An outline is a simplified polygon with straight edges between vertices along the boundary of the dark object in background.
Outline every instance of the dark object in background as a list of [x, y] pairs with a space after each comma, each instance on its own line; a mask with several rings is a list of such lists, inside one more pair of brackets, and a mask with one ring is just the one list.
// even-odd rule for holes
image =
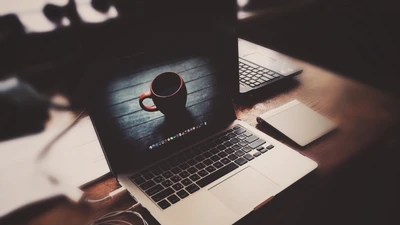
[[0, 140], [12, 138], [18, 136], [40, 131], [44, 129], [45, 121], [49, 118], [48, 111], [50, 102], [41, 97], [31, 86], [15, 77], [11, 77], [0, 81]]
[[92, 0], [91, 3], [92, 7], [101, 12], [107, 12], [111, 6], [111, 4], [110, 0]]
[[61, 21], [64, 16], [63, 7], [61, 7], [51, 4], [46, 4], [44, 8], [43, 7], [43, 12], [46, 17], [51, 21], [57, 23], [61, 23]]

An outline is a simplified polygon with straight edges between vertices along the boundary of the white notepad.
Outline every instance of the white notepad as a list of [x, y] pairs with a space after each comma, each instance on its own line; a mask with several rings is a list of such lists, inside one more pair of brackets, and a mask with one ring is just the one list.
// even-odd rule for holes
[[294, 141], [301, 146], [304, 146], [324, 135], [336, 128], [336, 125], [331, 121], [300, 102], [296, 100], [294, 100], [280, 107], [267, 112], [258, 117], [257, 120], [260, 123], [266, 123], [270, 125]]

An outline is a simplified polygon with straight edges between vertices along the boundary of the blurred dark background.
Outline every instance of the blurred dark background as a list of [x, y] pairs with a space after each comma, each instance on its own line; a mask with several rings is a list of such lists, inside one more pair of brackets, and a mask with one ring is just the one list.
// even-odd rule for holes
[[[400, 94], [398, 83], [400, 75], [398, 68], [400, 58], [399, 54], [400, 46], [400, 1], [394, 0], [355, 0], [351, 1], [345, 0], [250, 0], [241, 9], [245, 12], [239, 23], [239, 36], [257, 43], [320, 66], [340, 74], [366, 83], [396, 96]], [[246, 3], [246, 0], [239, 2]]]

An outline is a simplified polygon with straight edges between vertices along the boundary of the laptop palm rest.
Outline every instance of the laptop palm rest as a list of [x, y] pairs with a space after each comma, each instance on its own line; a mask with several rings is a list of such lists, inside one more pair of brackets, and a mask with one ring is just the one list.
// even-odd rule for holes
[[234, 175], [208, 190], [220, 201], [235, 212], [235, 213], [240, 214], [247, 213], [251, 211], [258, 205], [277, 193], [280, 187], [275, 183], [251, 167], [248, 167]]

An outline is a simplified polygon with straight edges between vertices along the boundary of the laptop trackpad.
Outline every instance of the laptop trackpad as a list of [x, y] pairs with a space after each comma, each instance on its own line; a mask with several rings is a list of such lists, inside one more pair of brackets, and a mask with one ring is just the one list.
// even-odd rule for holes
[[257, 206], [264, 201], [274, 195], [279, 191], [280, 187], [275, 183], [251, 167], [248, 167], [243, 170], [208, 190], [223, 203], [230, 208], [235, 212], [239, 214], [246, 213], [251, 211]]

